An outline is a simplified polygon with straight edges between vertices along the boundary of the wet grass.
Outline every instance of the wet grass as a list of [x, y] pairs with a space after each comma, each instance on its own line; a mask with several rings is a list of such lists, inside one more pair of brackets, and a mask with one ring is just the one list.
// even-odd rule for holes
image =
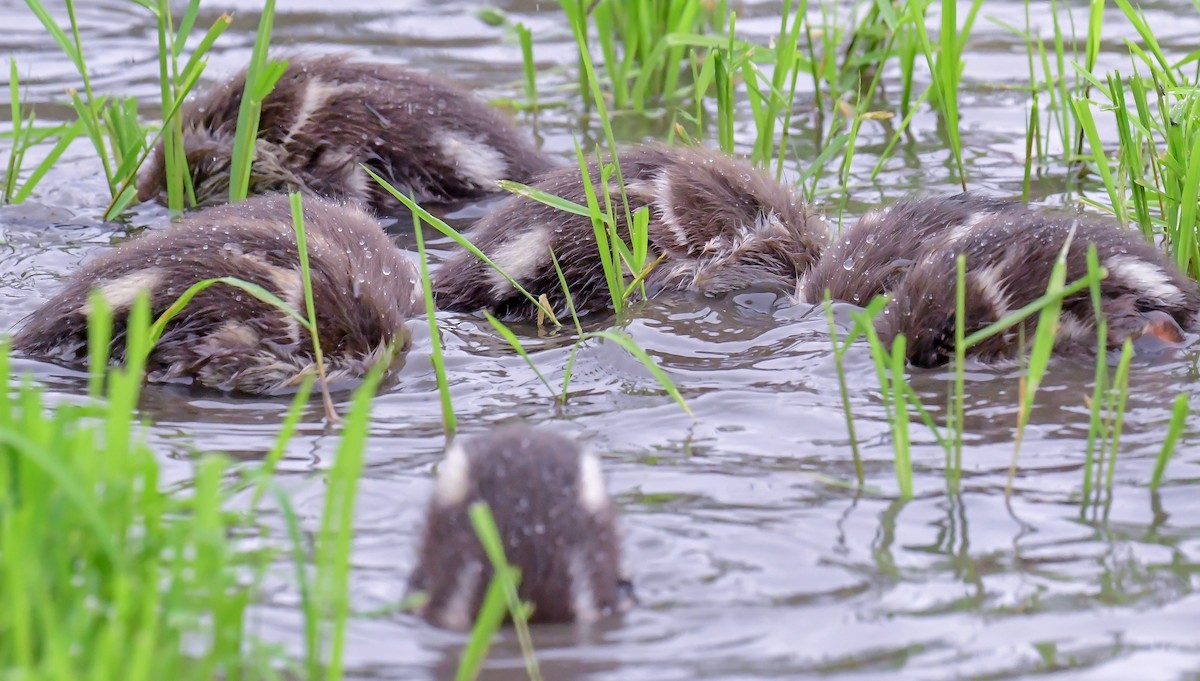
[[[199, 0], [190, 0], [183, 11], [177, 29], [173, 21], [172, 8], [168, 0], [136, 2], [156, 18], [159, 59], [162, 123], [157, 132], [139, 120], [138, 101], [130, 97], [116, 97], [95, 94], [90, 79], [85, 47], [82, 43], [73, 0], [65, 1], [69, 32], [57, 23], [41, 0], [27, 0], [27, 5], [78, 72], [84, 94], [70, 90], [68, 96], [77, 116], [76, 127], [62, 130], [58, 143], [63, 145], [67, 136], [86, 134], [94, 148], [112, 199], [104, 214], [106, 219], [112, 219], [124, 211], [135, 198], [135, 182], [140, 168], [161, 136], [166, 152], [166, 181], [170, 207], [177, 212], [184, 208], [185, 189], [190, 194], [190, 176], [186, 171], [181, 129], [177, 116], [180, 107], [199, 79], [204, 67], [204, 56], [232, 21], [228, 15], [221, 15], [198, 42], [186, 62], [182, 62], [183, 52], [199, 14]], [[25, 185], [31, 190], [43, 177], [42, 163], [27, 177]], [[5, 186], [15, 182], [22, 169], [20, 163], [10, 164]], [[12, 104], [13, 120], [20, 120], [14, 79]], [[20, 202], [30, 193], [10, 195], [6, 192], [5, 199]], [[15, 143], [12, 158], [20, 159], [27, 144], [19, 155]]]
[[[6, 136], [11, 141], [0, 198], [3, 203], [23, 203], [75, 139], [81, 134], [83, 127], [80, 121], [50, 126], [37, 127], [35, 111], [26, 111], [21, 98], [20, 75], [15, 58], [10, 58], [9, 90], [10, 96], [10, 118], [13, 128]], [[31, 148], [51, 139], [55, 139], [54, 145], [22, 182], [20, 177], [24, 164], [24, 155]]]
[[[863, 123], [895, 115], [873, 107], [886, 65], [899, 66], [900, 98], [894, 105], [903, 118], [874, 166], [877, 175], [919, 108], [931, 105], [940, 115], [962, 187], [968, 187], [958, 134], [962, 63], [970, 57], [969, 34], [985, 3], [917, 0], [852, 9], [787, 0], [781, 8], [779, 31], [770, 45], [755, 45], [738, 36], [736, 16], [720, 3], [587, 3], [565, 0], [560, 4], [578, 46], [579, 94], [594, 111], [610, 154], [617, 146], [610, 122], [612, 115], [669, 110], [688, 139], [711, 137], [724, 150], [748, 149], [751, 161], [782, 173], [795, 113], [805, 105], [795, 97], [800, 76], [810, 77], [815, 87], [812, 105], [826, 122], [819, 155], [799, 179], [808, 198], [816, 198], [825, 167], [836, 168], [843, 201], [850, 195], [850, 169]], [[1137, 226], [1148, 239], [1161, 238], [1181, 268], [1200, 275], [1197, 195], [1200, 191], [1200, 70], [1187, 71], [1196, 54], [1177, 60], [1166, 57], [1142, 12], [1124, 0], [1116, 5], [1141, 40], [1129, 43], [1133, 75], [1095, 73], [1103, 27], [1103, 4], [1093, 0], [1078, 21], [1073, 10], [1052, 2], [1052, 34], [1044, 39], [1030, 29], [1000, 24], [1022, 38], [1028, 51], [1030, 108], [1026, 177], [1034, 165], [1050, 163], [1051, 136], [1056, 137], [1060, 162], [1069, 169], [1085, 161], [1109, 200], [1092, 203]], [[17, 63], [10, 63], [11, 148], [4, 183], [6, 201], [27, 199], [76, 135], [86, 134], [95, 148], [113, 198], [110, 215], [127, 206], [137, 168], [157, 139], [138, 121], [131, 101], [97, 94], [92, 87], [73, 2], [67, 2], [67, 27], [58, 25], [38, 0], [28, 5], [80, 74], [82, 92], [69, 94], [79, 119], [74, 123], [42, 128], [21, 100]], [[176, 22], [166, 3], [140, 3], [157, 18], [160, 60], [162, 139], [167, 152], [169, 204], [176, 210], [186, 205], [190, 189], [179, 140], [178, 108], [203, 71], [205, 53], [228, 25], [228, 17], [218, 17], [187, 60], [183, 50], [199, 18], [199, 0], [190, 0]], [[607, 178], [621, 179], [619, 164], [601, 164], [602, 193], [589, 192], [587, 206], [570, 205], [524, 186], [509, 189], [591, 218], [613, 306], [619, 320], [649, 266], [644, 216], [630, 211], [626, 197], [609, 196]], [[247, 189], [259, 105], [287, 64], [267, 60], [274, 6], [267, 1], [260, 20], [239, 121], [230, 199], [243, 198]], [[962, 461], [962, 367], [967, 339], [959, 336], [954, 384], [950, 390], [948, 479], [953, 490]], [[533, 54], [537, 37], [522, 25], [514, 27], [524, 60], [524, 91], [531, 111], [540, 108]], [[1035, 333], [1020, 409], [1028, 415], [1048, 356], [1043, 339]], [[35, 144], [55, 145], [21, 183], [24, 153]], [[752, 142], [734, 139], [738, 110], [749, 110], [754, 132]], [[1097, 116], [1112, 114], [1119, 134], [1115, 144], [1101, 136]], [[524, 292], [554, 327], [562, 324], [537, 292]], [[913, 405], [907, 392], [888, 388], [898, 417]], [[514, 335], [498, 323], [496, 329], [533, 365]], [[468, 249], [467, 240], [444, 226], [429, 222]], [[895, 363], [890, 355], [878, 358], [885, 372]], [[1049, 322], [1053, 305], [1038, 312]], [[620, 216], [630, 229], [619, 233]], [[582, 173], [587, 159], [579, 152]]]
[[[653, 263], [646, 263], [648, 251], [647, 235], [648, 213], [646, 209], [636, 211], [629, 230], [631, 241], [626, 243], [619, 231], [615, 202], [607, 191], [608, 179], [618, 174], [614, 164], [601, 164], [600, 176], [605, 208], [601, 208], [591, 181], [587, 159], [580, 153], [579, 160], [588, 193], [588, 206], [583, 206], [525, 185], [509, 182], [503, 184], [514, 193], [575, 215], [588, 216], [592, 222], [598, 250], [619, 326], [620, 313], [627, 301], [638, 289], [641, 280]], [[617, 328], [585, 333], [579, 323], [569, 289], [559, 270], [567, 310], [574, 322], [577, 335], [572, 350], [572, 359], [564, 373], [562, 394], [555, 391], [517, 335], [498, 319], [489, 314], [484, 315], [498, 333], [526, 362], [556, 401], [566, 403], [574, 355], [580, 347], [591, 341], [608, 341], [618, 345], [641, 363], [685, 412], [691, 415], [690, 408], [670, 378], [645, 351], [640, 348], [629, 335]], [[384, 188], [413, 212], [414, 220], [431, 226], [466, 249], [502, 276], [539, 311], [539, 316], [552, 322], [555, 330], [561, 329], [560, 314], [548, 302], [549, 291], [529, 291], [472, 244], [468, 238], [400, 192], [383, 178], [364, 168]], [[435, 346], [434, 365], [442, 400], [445, 424], [454, 423], [449, 397], [448, 382], [442, 364], [435, 319], [435, 308], [420, 224], [416, 224], [427, 313]], [[622, 192], [622, 201], [628, 211], [628, 203]]]
[[[0, 667], [18, 675], [48, 679], [107, 678], [156, 679], [278, 679], [285, 662], [277, 648], [256, 638], [247, 615], [267, 570], [280, 556], [270, 550], [242, 548], [235, 537], [255, 535], [252, 517], [232, 511], [233, 497], [242, 486], [256, 485], [255, 506], [264, 492], [273, 492], [291, 523], [297, 521], [281, 491], [271, 481], [271, 467], [241, 469], [217, 454], [198, 457], [188, 489], [168, 489], [161, 483], [158, 457], [143, 441], [143, 426], [135, 410], [142, 381], [141, 360], [153, 334], [148, 303], [142, 296], [128, 318], [129, 359], [124, 367], [109, 370], [103, 362], [92, 364], [91, 401], [50, 403], [29, 380], [14, 383], [7, 346], [0, 348], [0, 377], [13, 396], [0, 402], [0, 540], [6, 559], [0, 562], [0, 597], [6, 605], [0, 615]], [[338, 678], [342, 664], [340, 653], [349, 612], [346, 604], [350, 524], [364, 446], [369, 402], [380, 377], [377, 371], [358, 392], [342, 433], [338, 458], [330, 473], [321, 535], [312, 548], [298, 533], [290, 550], [302, 577], [314, 562], [317, 587], [310, 595], [317, 607], [301, 609], [306, 628], [328, 632], [319, 640], [308, 640], [308, 668], [290, 678]], [[100, 311], [93, 326], [92, 356], [105, 357], [109, 332], [99, 329], [110, 316]], [[284, 427], [273, 451], [281, 452], [294, 430]]]
[[266, 0], [256, 34], [250, 61], [246, 71], [245, 86], [239, 105], [236, 132], [231, 157], [229, 202], [235, 203], [245, 199], [248, 195], [262, 103], [274, 88], [275, 84], [287, 69], [287, 62], [267, 59], [274, 16], [275, 0]]
[[[342, 669], [355, 484], [361, 472], [369, 401], [380, 375], [367, 379], [346, 417], [319, 535], [309, 548], [287, 499], [270, 481], [314, 384], [304, 382], [280, 428], [279, 440], [257, 472], [236, 471], [221, 457], [201, 457], [189, 495], [161, 490], [154, 456], [141, 442], [134, 412], [144, 359], [167, 321], [206, 285], [231, 285], [274, 304], [283, 302], [245, 281], [221, 279], [201, 282], [157, 321], [137, 307], [126, 368], [107, 371], [109, 323], [91, 325], [91, 404], [50, 406], [28, 382], [0, 406], [0, 531], [6, 559], [1, 562], [0, 667], [50, 679], [121, 674], [135, 678], [278, 678], [279, 657], [247, 633], [244, 616], [269, 557], [240, 552], [232, 539], [243, 521], [227, 512], [231, 478], [242, 474], [256, 489], [251, 509], [268, 496], [285, 512], [306, 634], [303, 668], [287, 678], [339, 678]], [[853, 192], [851, 170], [865, 124], [899, 118], [873, 168], [876, 178], [921, 110], [936, 111], [960, 186], [970, 188], [960, 137], [963, 63], [971, 58], [969, 35], [987, 2], [908, 0], [847, 9], [838, 3], [785, 0], [772, 44], [752, 44], [737, 34], [737, 18], [721, 3], [669, 3], [562, 0], [560, 4], [578, 46], [578, 93], [599, 126], [609, 156], [618, 149], [611, 118], [628, 115], [667, 116], [683, 138], [742, 153], [782, 178], [800, 113], [812, 113], [821, 139], [816, 155], [794, 180], [808, 199], [837, 193], [839, 213]], [[1044, 38], [1026, 27], [1004, 26], [1025, 41], [1029, 71], [1025, 194], [1034, 166], [1052, 170], [1096, 209], [1109, 211], [1167, 249], [1183, 270], [1200, 276], [1200, 58], [1167, 57], [1142, 13], [1126, 0], [1115, 4], [1139, 38], [1129, 42], [1130, 71], [1096, 74], [1105, 3], [1091, 0], [1078, 33], [1073, 10], [1054, 1], [1052, 35]], [[204, 56], [230, 22], [220, 16], [198, 41], [199, 0], [192, 0], [175, 16], [166, 0], [137, 2], [156, 17], [159, 52], [161, 128], [138, 120], [136, 101], [94, 92], [72, 1], [67, 0], [67, 27], [57, 24], [39, 0], [27, 4], [80, 74], [80, 89], [68, 95], [76, 121], [42, 126], [21, 95], [18, 63], [10, 61], [11, 144], [3, 184], [3, 201], [20, 203], [36, 191], [73, 140], [85, 134], [94, 148], [112, 199], [105, 216], [117, 216], [131, 204], [137, 171], [160, 138], [166, 151], [168, 206], [177, 212], [196, 201], [181, 144], [180, 105], [204, 72]], [[842, 402], [859, 488], [865, 478], [842, 361], [860, 337], [870, 348], [892, 446], [898, 498], [914, 496], [912, 444], [922, 425], [945, 451], [946, 493], [958, 493], [964, 464], [966, 369], [969, 348], [999, 333], [1033, 331], [1022, 374], [1010, 483], [1018, 468], [1022, 437], [1048, 371], [1063, 298], [1088, 290], [1099, 312], [1099, 283], [1104, 273], [1092, 251], [1086, 278], [1067, 283], [1061, 257], [1043, 297], [994, 324], [970, 331], [964, 318], [967, 262], [959, 265], [954, 361], [942, 419], [911, 387], [903, 337], [886, 347], [873, 329], [884, 300], [853, 314], [854, 326], [843, 339], [829, 316]], [[618, 327], [585, 333], [563, 277], [566, 311], [550, 309], [544, 291], [527, 291], [510, 279], [558, 333], [568, 312], [577, 338], [558, 391], [516, 334], [494, 317], [488, 321], [536, 373], [555, 401], [566, 402], [576, 353], [587, 342], [615, 342], [639, 360], [685, 411], [688, 405], [668, 377], [620, 328], [653, 261], [646, 234], [649, 215], [608, 190], [610, 178], [623, 187], [619, 164], [597, 161], [601, 180], [582, 206], [512, 183], [508, 190], [590, 219]], [[1128, 343], [1114, 362], [1104, 351], [1097, 354], [1081, 497], [1084, 510], [1111, 497], [1132, 372]], [[516, 622], [531, 679], [539, 674], [511, 571], [486, 508], [471, 513], [497, 573], [457, 676], [475, 679], [506, 616]], [[243, 198], [248, 190], [260, 104], [287, 65], [267, 59], [274, 5], [268, 0], [260, 22], [241, 108], [230, 198]], [[457, 429], [443, 362], [421, 226], [430, 225], [494, 267], [466, 238], [392, 189], [412, 211], [447, 436]], [[1190, 413], [1186, 395], [1176, 399], [1149, 485], [1158, 490]], [[532, 56], [539, 37], [519, 25], [526, 107], [535, 113], [547, 105]], [[306, 311], [289, 311], [318, 343], [306, 262]], [[899, 101], [882, 101], [878, 92], [895, 68]], [[25, 169], [25, 154], [39, 144], [50, 147], [35, 166]], [[812, 101], [797, 99], [801, 77], [813, 81]], [[592, 155], [579, 148], [576, 159], [586, 179]], [[7, 352], [0, 352], [0, 376], [12, 385]], [[1101, 318], [1096, 347], [1107, 348], [1107, 327]], [[305, 254], [302, 216], [297, 212], [298, 239]], [[1117, 139], [1101, 133], [1111, 115]]]

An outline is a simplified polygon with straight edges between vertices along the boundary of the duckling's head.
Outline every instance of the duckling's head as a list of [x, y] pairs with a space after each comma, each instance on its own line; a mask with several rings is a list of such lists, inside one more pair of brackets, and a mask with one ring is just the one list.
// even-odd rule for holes
[[651, 241], [665, 257], [660, 271], [648, 280], [668, 288], [699, 290], [709, 294], [721, 294], [759, 284], [776, 284], [793, 290], [799, 278], [816, 263], [830, 238], [824, 220], [807, 206], [795, 193], [761, 170], [734, 158], [704, 148], [672, 147], [650, 144], [623, 153], [621, 161], [636, 170], [627, 188], [630, 194], [647, 203], [652, 211]]
[[[220, 205], [229, 202], [234, 136], [223, 129], [214, 130], [201, 127], [193, 127], [184, 131], [184, 147], [197, 207]], [[290, 189], [306, 189], [305, 183], [287, 168], [281, 148], [260, 138], [256, 143], [255, 154], [248, 190], [249, 195], [274, 193]], [[165, 153], [161, 144], [153, 154], [138, 183], [138, 200], [144, 202], [155, 200], [166, 205], [167, 197]]]
[[409, 581], [409, 592], [421, 592], [425, 597], [417, 612], [431, 624], [456, 629], [466, 629], [472, 624], [494, 571], [470, 521], [469, 508], [480, 501], [490, 506], [508, 562], [520, 570], [519, 596], [534, 606], [532, 621], [551, 622], [589, 621], [627, 608], [633, 603], [631, 587], [620, 571], [620, 550], [614, 510], [607, 494], [598, 459], [562, 436], [523, 426], [508, 426], [452, 444], [439, 468], [417, 566]]
[[[958, 255], [965, 257], [964, 329], [967, 336], [1018, 311], [1044, 295], [1061, 254], [1067, 284], [1089, 275], [1089, 250], [1094, 248], [1104, 276], [1099, 282], [1098, 312], [1087, 288], [1063, 298], [1056, 325], [1054, 351], [1058, 354], [1094, 354], [1098, 349], [1097, 317], [1105, 318], [1107, 350], [1118, 348], [1128, 339], [1149, 350], [1183, 343], [1185, 328], [1194, 328], [1200, 316], [1200, 293], [1195, 282], [1178, 271], [1155, 247], [1109, 220], [1031, 210], [1019, 205], [988, 213], [937, 237], [904, 277], [876, 325], [882, 340], [890, 344], [899, 333], [906, 335], [908, 360], [917, 367], [934, 367], [947, 363], [954, 354]], [[1039, 318], [1037, 314], [970, 347], [969, 355], [984, 361], [1008, 360], [1020, 353], [1022, 329], [1028, 348]]]

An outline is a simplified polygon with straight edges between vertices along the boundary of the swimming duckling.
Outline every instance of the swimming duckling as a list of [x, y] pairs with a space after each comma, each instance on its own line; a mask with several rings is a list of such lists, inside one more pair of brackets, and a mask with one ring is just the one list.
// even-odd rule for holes
[[[478, 198], [498, 190], [499, 179], [525, 180], [554, 166], [505, 116], [455, 85], [393, 65], [355, 62], [343, 55], [291, 58], [286, 71], [263, 102], [249, 192], [255, 194], [292, 189], [339, 200], [356, 200], [384, 214], [400, 205], [358, 166], [362, 163], [418, 202], [445, 203]], [[184, 143], [198, 206], [227, 202], [232, 151], [245, 78], [244, 72], [186, 102], [180, 114], [184, 132]], [[138, 199], [166, 201], [163, 148], [160, 144], [139, 181]]]
[[936, 239], [949, 230], [968, 230], [981, 219], [993, 213], [1015, 210], [1016, 203], [969, 193], [944, 198], [901, 200], [892, 205], [866, 213], [855, 225], [845, 231], [801, 281], [799, 291], [800, 302], [815, 303], [823, 302], [827, 289], [833, 300], [865, 306], [876, 296], [891, 292], [903, 279], [912, 265]]
[[[985, 208], [965, 221], [955, 223], [925, 243], [909, 244], [914, 261], [894, 287], [893, 297], [876, 323], [882, 339], [888, 343], [899, 333], [906, 335], [908, 360], [916, 367], [933, 367], [947, 363], [953, 355], [956, 306], [957, 255], [966, 255], [965, 333], [970, 334], [1036, 300], [1045, 293], [1054, 264], [1068, 238], [1072, 239], [1066, 255], [1066, 282], [1087, 276], [1087, 250], [1093, 243], [1107, 276], [1100, 284], [1101, 308], [1108, 325], [1108, 349], [1119, 348], [1126, 339], [1146, 338], [1153, 345], [1176, 345], [1184, 341], [1184, 329], [1194, 328], [1200, 320], [1200, 294], [1196, 282], [1180, 273], [1156, 248], [1107, 219], [1034, 210], [1020, 203], [989, 201]], [[1055, 347], [1057, 354], [1096, 352], [1096, 316], [1088, 289], [1064, 298]], [[970, 355], [984, 361], [1008, 360], [1019, 352], [1019, 329], [1014, 327], [969, 349]], [[927, 199], [909, 203], [899, 215], [927, 206], [931, 212], [944, 209], [945, 199]], [[897, 226], [890, 223], [894, 212], [880, 217], [881, 233], [897, 233]], [[1036, 315], [1023, 322], [1026, 339], [1031, 339], [1037, 320]]]
[[436, 487], [429, 509], [418, 562], [407, 588], [426, 597], [417, 612], [430, 623], [454, 630], [471, 627], [494, 571], [469, 519], [469, 506], [486, 501], [495, 520], [508, 562], [520, 570], [519, 596], [534, 605], [532, 622], [585, 622], [629, 608], [633, 603], [632, 586], [620, 570], [620, 548], [613, 507], [607, 494], [599, 460], [563, 436], [525, 426], [508, 426], [453, 443], [438, 468]]
[[[762, 283], [793, 291], [797, 281], [817, 260], [829, 239], [825, 222], [790, 191], [767, 174], [747, 164], [708, 149], [647, 144], [622, 151], [619, 160], [631, 212], [646, 206], [650, 208], [648, 262], [663, 259], [644, 279], [648, 295], [661, 290], [691, 290], [716, 295]], [[604, 307], [609, 295], [590, 218], [552, 208], [529, 198], [513, 196], [500, 203], [469, 235], [473, 243], [511, 277], [534, 295], [546, 294], [558, 315], [568, 310], [550, 255], [552, 249], [563, 269], [575, 307], [580, 310]], [[440, 308], [461, 311], [487, 310], [503, 317], [531, 319], [537, 309], [500, 274], [465, 251], [455, 256], [437, 272], [432, 286]], [[535, 188], [586, 206], [585, 186], [579, 168], [559, 168], [536, 179]], [[618, 233], [628, 243], [628, 229], [616, 179], [610, 179], [610, 193], [614, 202]], [[603, 206], [600, 170], [595, 162], [589, 164], [589, 175]]]
[[[232, 276], [263, 287], [304, 315], [305, 297], [289, 202], [286, 196], [264, 196], [238, 204], [210, 208], [191, 214], [166, 230], [148, 233], [103, 253], [86, 264], [63, 288], [29, 317], [12, 341], [15, 349], [32, 357], [77, 365], [87, 363], [89, 292], [97, 289], [113, 312], [114, 326], [111, 353], [115, 362], [125, 359], [125, 321], [138, 293], [149, 292], [152, 315], [160, 315], [193, 284], [208, 278]], [[407, 347], [408, 337], [401, 325], [419, 309], [420, 285], [415, 266], [393, 246], [378, 223], [360, 208], [309, 198], [303, 202], [314, 304], [327, 374], [331, 382], [360, 378], [395, 343]], [[147, 380], [154, 382], [189, 382], [217, 389], [255, 394], [273, 393], [293, 388], [316, 369], [309, 334], [293, 317], [235, 287], [219, 283], [199, 292], [168, 325], [147, 361]]]

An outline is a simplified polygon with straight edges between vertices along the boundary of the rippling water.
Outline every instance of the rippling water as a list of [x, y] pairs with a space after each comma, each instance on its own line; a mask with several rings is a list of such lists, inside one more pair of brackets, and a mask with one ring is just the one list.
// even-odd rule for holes
[[[1018, 374], [974, 365], [968, 373], [965, 467], [962, 496], [946, 497], [943, 451], [921, 425], [913, 424], [916, 500], [897, 502], [890, 437], [866, 349], [852, 349], [847, 357], [851, 401], [868, 483], [863, 493], [837, 483], [855, 478], [825, 316], [767, 294], [747, 293], [729, 298], [665, 297], [636, 307], [627, 331], [668, 370], [697, 415], [689, 420], [636, 362], [611, 344], [593, 344], [579, 355], [568, 404], [558, 409], [532, 371], [476, 316], [448, 315], [442, 319], [454, 402], [465, 433], [514, 418], [545, 424], [583, 440], [601, 454], [622, 513], [627, 559], [642, 605], [621, 619], [588, 629], [541, 627], [534, 633], [545, 678], [633, 679], [890, 678], [997, 678], [1039, 673], [1094, 679], [1194, 679], [1200, 676], [1200, 437], [1193, 417], [1157, 496], [1147, 486], [1175, 394], [1183, 391], [1199, 406], [1196, 345], [1173, 361], [1136, 361], [1111, 503], [1080, 510], [1092, 364], [1056, 360], [1037, 400], [1008, 500], [1005, 496], [1017, 412]], [[343, 1], [291, 0], [280, 4], [275, 44], [306, 53], [346, 51], [442, 74], [492, 97], [520, 97], [521, 59], [512, 36], [475, 18], [476, 4], [459, 0]], [[352, 579], [353, 605], [363, 612], [396, 603], [412, 564], [433, 467], [444, 445], [425, 328], [413, 323], [415, 342], [398, 385], [377, 399], [358, 514]], [[89, 146], [76, 144], [27, 205], [0, 209], [0, 327], [9, 328], [38, 305], [85, 256], [165, 219], [157, 208], [138, 208], [128, 226], [99, 223], [107, 192]], [[1025, 141], [1027, 65], [1024, 45], [986, 17], [1022, 26], [1025, 6], [1009, 0], [987, 0], [970, 42], [961, 119], [972, 187], [1010, 196], [1019, 194]], [[268, 450], [287, 404], [150, 386], [143, 400], [170, 484], [188, 487], [194, 450], [218, 450], [253, 460]], [[884, 122], [864, 125], [852, 173], [848, 220], [875, 204], [917, 193], [954, 192], [950, 154], [932, 113], [925, 110], [876, 181], [868, 177], [892, 130]], [[84, 42], [98, 91], [152, 97], [158, 93], [152, 21], [130, 2], [89, 0], [80, 8]], [[359, 678], [449, 677], [465, 640], [402, 615], [353, 620], [346, 659]], [[7, 27], [0, 41], [15, 57], [42, 122], [67, 117], [62, 92], [77, 85], [75, 72], [19, 0], [0, 0]], [[314, 401], [280, 470], [307, 529], [316, 529], [336, 437], [325, 433]], [[575, 52], [555, 2], [500, 2], [509, 15], [533, 28], [544, 99], [570, 81]], [[231, 9], [237, 18], [210, 60], [209, 77], [230, 73], [247, 61], [259, 1], [206, 2], [202, 24]], [[253, 624], [260, 635], [299, 650], [301, 635], [289, 568], [281, 564]], [[1188, 2], [1174, 0], [1143, 4], [1163, 49], [1181, 55], [1194, 49], [1200, 21]], [[568, 156], [586, 120], [571, 108], [546, 111], [538, 128], [546, 148]], [[778, 29], [778, 2], [738, 3], [738, 32], [763, 43]], [[802, 80], [791, 173], [817, 154], [810, 93]], [[1109, 9], [1099, 69], [1130, 69], [1122, 38], [1137, 36]], [[561, 377], [570, 349], [565, 339], [538, 340], [524, 328], [542, 372]], [[20, 360], [16, 363], [65, 396], [83, 392], [80, 373]], [[1038, 202], [1071, 205], [1065, 169], [1058, 165], [1033, 178]], [[517, 642], [506, 637], [495, 649], [486, 678], [524, 678]], [[917, 372], [913, 384], [936, 413], [945, 402], [945, 373]], [[627, 140], [665, 131], [665, 123], [616, 121]], [[1044, 35], [1051, 35], [1049, 4], [1031, 5]], [[753, 124], [746, 115], [738, 133], [749, 142]], [[849, 308], [836, 309], [839, 324], [848, 327]]]

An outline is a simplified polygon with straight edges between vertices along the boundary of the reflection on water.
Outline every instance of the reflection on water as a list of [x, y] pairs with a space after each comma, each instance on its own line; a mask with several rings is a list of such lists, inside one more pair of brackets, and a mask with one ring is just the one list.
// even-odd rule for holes
[[[671, 296], [638, 307], [627, 329], [679, 385], [698, 418], [689, 421], [635, 361], [610, 344], [592, 344], [578, 355], [568, 403], [560, 408], [525, 364], [480, 318], [448, 314], [443, 325], [454, 403], [466, 432], [514, 418], [549, 424], [600, 451], [623, 514], [627, 558], [643, 605], [620, 619], [587, 630], [545, 626], [534, 633], [547, 679], [751, 679], [811, 676], [944, 678], [1003, 677], [1071, 669], [1072, 678], [1184, 679], [1200, 670], [1200, 459], [1196, 427], [1187, 428], [1163, 489], [1155, 496], [1146, 488], [1174, 396], [1182, 390], [1200, 405], [1195, 349], [1165, 362], [1136, 361], [1113, 497], [1081, 509], [1090, 362], [1057, 361], [1040, 392], [1006, 501], [1020, 386], [1017, 371], [973, 366], [968, 373], [963, 495], [946, 498], [943, 451], [921, 425], [913, 425], [916, 500], [897, 503], [889, 433], [866, 349], [847, 354], [849, 395], [867, 480], [866, 492], [840, 486], [855, 476], [824, 314], [770, 295], [750, 292], [724, 300]], [[414, 346], [396, 386], [377, 399], [357, 522], [352, 593], [357, 610], [374, 611], [398, 602], [412, 561], [432, 472], [443, 444], [426, 330], [414, 323]], [[491, 97], [520, 97], [520, 55], [511, 36], [474, 18], [474, 2], [413, 0], [402, 3], [293, 1], [280, 4], [276, 43], [305, 53], [344, 50], [445, 75]], [[158, 208], [139, 208], [127, 228], [98, 223], [106, 188], [88, 147], [76, 144], [27, 206], [0, 208], [0, 327], [8, 328], [36, 307], [86, 255], [164, 218]], [[1027, 83], [1024, 46], [992, 21], [978, 21], [967, 58], [962, 130], [974, 188], [1014, 196], [1023, 177], [1026, 95], [1006, 86]], [[245, 460], [260, 457], [272, 443], [287, 400], [248, 400], [153, 386], [142, 400], [170, 484], [187, 487], [194, 450], [223, 450]], [[892, 130], [886, 121], [864, 125], [852, 172], [848, 219], [873, 205], [917, 193], [954, 192], [949, 156], [933, 114], [925, 110], [877, 180], [869, 175]], [[354, 619], [346, 651], [358, 678], [447, 678], [465, 641], [401, 614]], [[130, 2], [94, 0], [79, 7], [83, 38], [99, 91], [150, 97], [157, 92], [151, 21]], [[42, 121], [64, 116], [63, 91], [76, 85], [73, 70], [19, 0], [0, 0], [7, 31], [0, 41], [15, 56]], [[280, 469], [307, 530], [318, 528], [326, 470], [337, 448], [313, 402]], [[516, 0], [501, 5], [535, 32], [540, 85], [550, 94], [569, 81], [574, 54], [555, 2]], [[298, 600], [287, 564], [272, 575], [253, 626], [265, 637], [299, 651]], [[210, 61], [210, 76], [235, 71], [247, 58], [257, 17], [258, 0], [205, 1], [205, 22], [230, 9], [237, 18]], [[1200, 22], [1187, 2], [1143, 4], [1165, 50], [1192, 51]], [[574, 109], [550, 109], [538, 121], [545, 147], [567, 157], [587, 121]], [[778, 28], [778, 2], [738, 3], [738, 30], [765, 43]], [[803, 81], [789, 172], [796, 173], [818, 152]], [[537, 365], [556, 382], [568, 364], [570, 337], [539, 340], [525, 327]], [[1136, 37], [1109, 7], [1100, 65], [1128, 70], [1122, 38]], [[84, 390], [80, 372], [18, 360], [65, 400]], [[517, 642], [507, 637], [494, 650], [487, 679], [525, 678]], [[1044, 204], [1073, 204], [1061, 168], [1034, 177], [1034, 196]], [[946, 373], [916, 371], [912, 382], [936, 417], [944, 412]], [[1024, 3], [988, 0], [982, 14], [1015, 25], [1024, 24]], [[666, 130], [666, 122], [616, 121], [627, 140]], [[391, 227], [403, 247], [412, 248], [406, 218]], [[737, 133], [744, 144], [753, 132], [748, 111]], [[1049, 23], [1049, 3], [1035, 3], [1031, 13]], [[841, 306], [834, 312], [844, 333], [850, 316]], [[483, 205], [459, 214], [465, 222], [487, 210]], [[277, 517], [262, 519], [285, 535]]]

